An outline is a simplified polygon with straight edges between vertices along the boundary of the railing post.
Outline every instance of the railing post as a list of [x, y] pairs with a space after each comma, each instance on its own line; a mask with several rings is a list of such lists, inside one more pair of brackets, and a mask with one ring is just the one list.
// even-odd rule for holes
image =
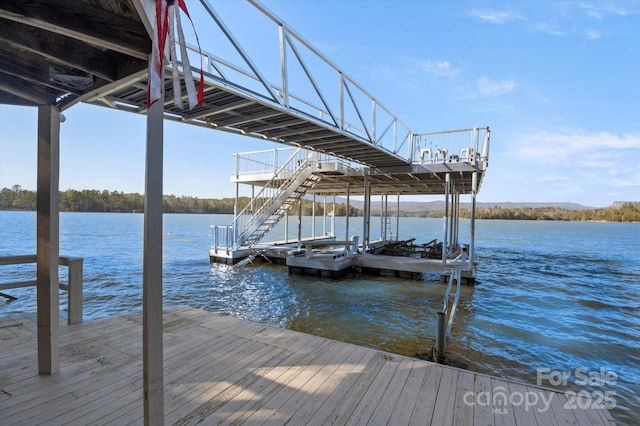
[[205, 56], [207, 67], [207, 72], [210, 74], [214, 73], [213, 72], [212, 58], [207, 54], [203, 56]]
[[281, 23], [279, 26], [280, 58], [282, 86], [281, 90], [283, 105], [288, 108], [288, 90], [287, 86], [288, 80], [287, 72], [286, 49], [285, 41], [286, 39], [286, 28]]
[[81, 324], [83, 321], [83, 258], [70, 258], [68, 261], [68, 325]]
[[490, 129], [486, 127], [485, 134], [485, 138], [483, 143], [481, 160], [483, 163], [482, 167], [485, 169], [487, 168], [488, 164], [489, 149], [490, 143]]
[[339, 104], [340, 112], [339, 110], [340, 118], [340, 129], [344, 130], [345, 125], [344, 120], [344, 77], [342, 72], [339, 72]]
[[279, 167], [278, 164], [278, 148], [274, 149], [274, 166], [273, 164], [274, 175], [274, 177]]
[[239, 154], [235, 153], [233, 154], [234, 158], [234, 163], [235, 169], [234, 174], [236, 175], [236, 179], [240, 178], [239, 177]]
[[398, 118], [394, 117], [393, 122], [393, 153], [396, 154], [397, 152], [397, 119]]
[[372, 142], [376, 145], [377, 145], [376, 132], [376, 103], [375, 99], [372, 99]]
[[478, 141], [479, 129], [474, 127], [473, 129], [472, 144], [473, 151], [470, 154], [472, 158], [471, 159], [471, 164], [475, 166], [476, 164], [476, 154], [478, 151]]
[[410, 132], [408, 136], [409, 141], [408, 146], [409, 154], [408, 152], [408, 157], [409, 163], [413, 163], [414, 157], [414, 136], [412, 132]]

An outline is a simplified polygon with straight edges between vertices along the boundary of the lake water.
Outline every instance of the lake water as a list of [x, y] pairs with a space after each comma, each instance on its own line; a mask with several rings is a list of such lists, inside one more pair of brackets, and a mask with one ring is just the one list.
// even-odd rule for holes
[[[461, 303], [448, 348], [450, 358], [457, 364], [466, 364], [469, 369], [536, 385], [540, 368], [553, 378], [564, 371], [568, 382], [558, 387], [577, 392], [610, 392], [613, 417], [621, 424], [635, 424], [640, 412], [640, 224], [507, 221], [477, 221], [476, 252], [479, 265], [476, 287], [462, 287]], [[240, 268], [209, 264], [210, 225], [231, 223], [230, 215], [164, 215], [164, 304], [186, 304], [194, 307], [411, 356], [426, 352], [435, 345], [435, 320], [446, 288], [431, 276], [419, 281], [388, 277], [352, 276], [337, 280], [288, 275], [284, 266], [252, 265]], [[60, 217], [60, 255], [84, 257], [84, 319], [89, 320], [142, 309], [142, 214], [62, 213]], [[35, 254], [35, 212], [10, 212], [0, 211], [0, 255]], [[426, 242], [442, 235], [442, 219], [400, 218], [400, 239], [417, 238], [417, 242]], [[5, 291], [20, 299], [10, 302], [0, 297], [0, 317], [19, 312], [35, 312], [35, 289], [18, 289]], [[22, 281], [36, 277], [33, 264], [0, 268], [0, 282]], [[468, 222], [461, 223], [460, 242], [468, 241]], [[353, 220], [349, 234], [361, 234], [360, 221]], [[295, 236], [297, 223], [290, 223], [289, 236]], [[336, 218], [336, 229], [341, 230], [344, 218]], [[310, 219], [306, 217], [302, 227], [310, 230]], [[66, 279], [66, 267], [60, 268], [61, 280]], [[66, 309], [65, 292], [61, 293], [61, 304]], [[315, 225], [318, 233], [322, 231], [321, 221]], [[597, 380], [609, 373], [606, 383]]]

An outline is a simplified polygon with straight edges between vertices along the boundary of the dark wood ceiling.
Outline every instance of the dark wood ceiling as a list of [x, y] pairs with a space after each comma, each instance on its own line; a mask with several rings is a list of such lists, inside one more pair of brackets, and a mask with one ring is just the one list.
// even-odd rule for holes
[[132, 0], [1, 0], [0, 5], [0, 104], [29, 105], [51, 104], [64, 108], [94, 96], [103, 88], [137, 73], [146, 72], [151, 41], [144, 24]]

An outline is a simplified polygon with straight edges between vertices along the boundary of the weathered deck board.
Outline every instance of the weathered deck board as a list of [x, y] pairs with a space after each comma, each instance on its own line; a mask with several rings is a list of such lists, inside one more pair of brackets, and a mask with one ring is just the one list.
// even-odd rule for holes
[[418, 393], [418, 397], [412, 413], [410, 423], [417, 424], [429, 422], [433, 415], [435, 404], [443, 369], [432, 366], [429, 366], [427, 373], [425, 376]]
[[[167, 424], [238, 424], [242, 423], [297, 424], [372, 424], [543, 425], [614, 424], [607, 409], [566, 409], [566, 395], [546, 389], [510, 382], [489, 376], [232, 318], [185, 307], [171, 307], [164, 314], [165, 420]], [[136, 314], [69, 326], [60, 321], [60, 372], [53, 376], [37, 375], [34, 318], [28, 315], [0, 320], [2, 352], [0, 362], [0, 424], [143, 424], [141, 318]], [[537, 393], [551, 399], [551, 405], [544, 411], [522, 405], [497, 406], [480, 403], [479, 393], [492, 394], [501, 392]]]

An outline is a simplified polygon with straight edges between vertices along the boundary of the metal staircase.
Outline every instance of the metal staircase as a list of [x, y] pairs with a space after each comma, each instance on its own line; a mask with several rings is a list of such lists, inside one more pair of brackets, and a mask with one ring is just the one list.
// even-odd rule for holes
[[251, 248], [261, 240], [284, 216], [289, 210], [299, 202], [320, 177], [313, 174], [313, 167], [315, 163], [315, 154], [311, 153], [306, 156], [299, 156], [305, 151], [298, 149], [274, 175], [272, 179], [265, 185], [259, 193], [235, 218], [232, 226], [237, 236], [235, 240], [234, 248], [243, 247]]

